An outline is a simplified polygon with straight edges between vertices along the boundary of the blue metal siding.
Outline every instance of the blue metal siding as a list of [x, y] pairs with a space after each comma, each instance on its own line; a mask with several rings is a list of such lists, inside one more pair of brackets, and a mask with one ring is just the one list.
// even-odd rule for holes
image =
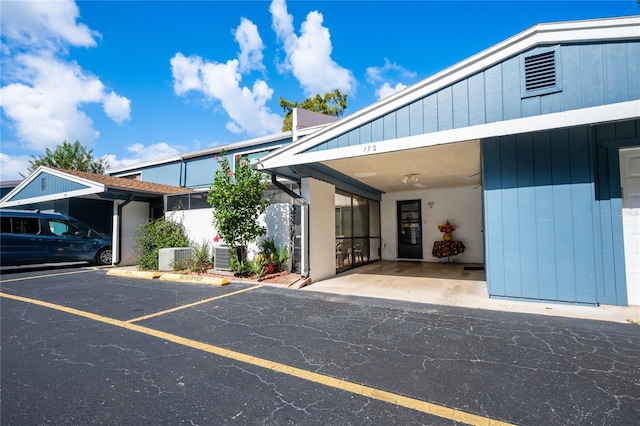
[[584, 64], [586, 63], [591, 64], [588, 71], [580, 74], [582, 81], [582, 93], [583, 107], [590, 107], [604, 104], [604, 94], [605, 90], [604, 83], [604, 75], [603, 71], [604, 65], [602, 62], [603, 56], [603, 45], [587, 45], [582, 47], [581, 52], [581, 63]]
[[480, 73], [469, 78], [468, 85], [468, 95], [469, 99], [468, 104], [468, 125], [476, 125], [484, 123], [486, 121], [485, 100], [485, 94], [484, 75]]
[[589, 303], [597, 303], [596, 290], [593, 211], [593, 184], [590, 172], [592, 168], [587, 127], [575, 131], [564, 130], [493, 138], [483, 141], [483, 168], [485, 187], [485, 228], [487, 277], [489, 294], [493, 296]]
[[406, 137], [411, 135], [410, 109], [408, 105], [396, 111], [396, 137], [401, 138]]
[[84, 185], [53, 175], [49, 173], [43, 172], [38, 176], [18, 193], [13, 196], [9, 201], [14, 201], [57, 194], [62, 193], [89, 188], [88, 186]]
[[175, 186], [181, 186], [182, 176], [182, 163], [171, 163], [169, 164], [165, 164], [152, 167], [142, 170], [142, 180], [146, 182], [150, 182]]
[[[559, 91], [541, 96], [522, 97], [523, 74], [521, 64], [523, 58], [549, 49], [549, 47], [539, 47], [504, 61], [481, 72], [453, 84], [371, 122], [372, 130], [370, 139], [362, 131], [358, 143], [363, 144], [423, 133], [428, 133], [511, 119], [534, 116], [640, 99], [640, 41], [611, 43], [570, 45], [559, 46], [556, 50]], [[332, 140], [309, 149], [315, 151], [330, 149], [336, 145]], [[356, 142], [350, 138], [351, 146]]]
[[423, 102], [416, 102], [418, 103], [413, 103], [408, 106], [409, 110], [409, 134], [410, 136], [422, 134], [424, 132], [423, 128]]
[[452, 92], [452, 87], [448, 87], [438, 92], [436, 97], [437, 101], [437, 120], [438, 130], [448, 130], [453, 128], [453, 115]]
[[599, 282], [598, 295], [601, 303], [620, 305], [626, 305], [627, 299], [623, 238], [622, 207], [620, 184], [619, 149], [623, 147], [640, 146], [640, 120], [632, 120], [624, 122], [614, 123], [595, 127], [596, 155], [596, 210], [594, 215], [598, 228], [598, 239], [595, 244], [599, 254], [596, 264]]
[[213, 155], [206, 157], [191, 159], [185, 163], [186, 171], [185, 170], [186, 178], [185, 187], [193, 188], [209, 187], [213, 182], [215, 171], [220, 168]]
[[469, 102], [470, 104], [468, 86], [469, 80], [464, 80], [453, 85], [452, 90], [452, 101], [453, 127], [456, 128], [465, 127], [469, 126]]
[[487, 282], [489, 294], [493, 296], [589, 303], [600, 303], [625, 306], [627, 302], [623, 234], [621, 213], [620, 174], [618, 152], [621, 147], [640, 146], [640, 119], [597, 126], [593, 129], [587, 126], [486, 139], [482, 141]]
[[426, 97], [422, 101], [423, 106], [424, 122], [423, 126], [424, 130], [424, 133], [429, 133], [434, 132], [438, 130], [438, 106], [436, 93]]

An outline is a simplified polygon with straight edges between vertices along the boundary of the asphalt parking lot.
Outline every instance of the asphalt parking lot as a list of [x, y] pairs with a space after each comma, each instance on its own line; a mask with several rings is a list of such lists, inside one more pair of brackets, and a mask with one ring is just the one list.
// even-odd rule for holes
[[3, 272], [0, 284], [1, 356], [1, 425], [70, 424], [140, 425], [213, 424], [319, 425], [460, 424], [584, 425], [588, 424], [633, 425], [640, 421], [640, 329], [637, 325], [490, 311], [291, 290], [270, 286], [233, 283], [220, 287], [206, 285], [110, 276], [103, 270], [77, 267]]

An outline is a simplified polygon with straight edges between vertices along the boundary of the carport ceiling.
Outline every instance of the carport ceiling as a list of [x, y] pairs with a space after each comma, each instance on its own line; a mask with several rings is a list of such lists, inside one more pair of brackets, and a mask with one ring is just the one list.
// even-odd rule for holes
[[[387, 193], [418, 189], [429, 189], [462, 186], [481, 185], [480, 164], [480, 145], [478, 140], [470, 141], [405, 150], [401, 151], [328, 161], [323, 164], [346, 175]], [[416, 183], [403, 183], [402, 178], [408, 174], [413, 174], [419, 179]]]

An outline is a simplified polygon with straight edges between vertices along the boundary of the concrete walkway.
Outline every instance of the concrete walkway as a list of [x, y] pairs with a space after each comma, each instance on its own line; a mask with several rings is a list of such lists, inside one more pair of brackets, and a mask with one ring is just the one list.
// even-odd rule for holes
[[640, 323], [640, 306], [621, 307], [605, 305], [591, 306], [545, 302], [531, 302], [489, 298], [484, 270], [478, 270], [478, 265], [446, 263], [378, 261], [338, 275], [333, 278], [313, 283], [301, 290], [309, 291], [390, 299], [441, 305], [555, 316], [559, 316], [626, 323]]

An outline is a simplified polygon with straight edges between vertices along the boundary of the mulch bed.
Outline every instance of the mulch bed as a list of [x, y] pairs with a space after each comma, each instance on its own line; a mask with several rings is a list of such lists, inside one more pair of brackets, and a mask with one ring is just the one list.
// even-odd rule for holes
[[211, 269], [204, 273], [200, 273], [187, 271], [183, 271], [182, 273], [190, 275], [208, 276], [228, 279], [229, 281], [252, 282], [259, 282], [265, 284], [283, 285], [284, 286], [294, 288], [300, 288], [310, 283], [309, 279], [305, 279], [299, 274], [284, 271], [272, 274], [267, 274], [261, 277], [235, 277], [232, 271], [222, 271]]

